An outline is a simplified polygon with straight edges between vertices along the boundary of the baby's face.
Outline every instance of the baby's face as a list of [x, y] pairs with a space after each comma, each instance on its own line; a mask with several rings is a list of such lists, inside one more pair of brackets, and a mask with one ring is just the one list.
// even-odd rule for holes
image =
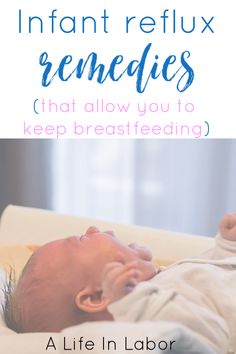
[[[83, 236], [74, 236], [54, 241], [43, 246], [34, 254], [22, 275], [16, 289], [15, 296], [16, 301], [23, 310], [25, 321], [22, 325], [23, 331], [54, 331], [58, 331], [63, 328], [87, 321], [92, 319], [87, 317], [82, 317], [81, 312], [78, 320], [77, 306], [87, 314], [88, 310], [81, 307], [84, 297], [84, 292], [91, 294], [95, 302], [99, 318], [94, 316], [93, 320], [106, 320], [111, 318], [101, 300], [99, 303], [101, 305], [98, 309], [98, 300], [97, 294], [101, 294], [102, 286], [103, 272], [106, 265], [110, 262], [120, 262], [125, 264], [134, 260], [140, 273], [139, 281], [147, 280], [153, 277], [156, 273], [156, 269], [151, 261], [152, 257], [151, 253], [148, 249], [134, 244], [126, 245], [120, 242], [111, 231], [101, 232], [95, 227], [90, 227]], [[38, 313], [37, 310], [40, 306], [43, 310]], [[81, 302], [77, 303], [78, 297]]]
[[135, 244], [125, 245], [117, 239], [112, 231], [101, 232], [97, 227], [89, 227], [83, 236], [74, 236], [52, 242], [42, 247], [37, 253], [38, 260], [41, 265], [43, 273], [53, 272], [54, 276], [59, 278], [61, 284], [73, 284], [75, 291], [79, 290], [76, 285], [77, 283], [81, 287], [89, 284], [99, 286], [101, 285], [103, 272], [105, 265], [110, 262], [117, 261], [125, 264], [133, 260], [137, 260], [137, 267], [141, 272], [141, 280], [148, 280], [156, 274], [156, 269], [152, 262], [152, 253], [146, 248]]
[[146, 248], [135, 244], [125, 245], [117, 239], [112, 231], [101, 232], [97, 227], [90, 227], [84, 235], [70, 237], [61, 241], [64, 245], [65, 251], [71, 261], [67, 263], [67, 267], [71, 267], [71, 273], [84, 278], [84, 281], [88, 280], [100, 284], [102, 277], [104, 267], [109, 262], [118, 261], [122, 263], [126, 263], [136, 259], [137, 263], [137, 266], [141, 272], [142, 280], [146, 280], [152, 277], [156, 274], [156, 269], [152, 263], [152, 253]]

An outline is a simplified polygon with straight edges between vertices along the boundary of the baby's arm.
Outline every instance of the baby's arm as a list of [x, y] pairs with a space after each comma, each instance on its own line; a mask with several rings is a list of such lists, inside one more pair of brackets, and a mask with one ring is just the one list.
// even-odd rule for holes
[[103, 286], [103, 295], [109, 299], [111, 303], [118, 300], [132, 291], [139, 282], [140, 276], [140, 272], [137, 268], [137, 261], [133, 261], [128, 263], [124, 264], [120, 262], [111, 262], [106, 265], [104, 270], [102, 288]]

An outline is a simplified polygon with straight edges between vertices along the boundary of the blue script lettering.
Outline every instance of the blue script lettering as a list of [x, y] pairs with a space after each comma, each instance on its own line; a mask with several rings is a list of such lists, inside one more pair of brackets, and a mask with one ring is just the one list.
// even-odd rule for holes
[[[150, 51], [153, 43], [149, 43], [144, 49], [140, 59], [139, 60], [135, 59], [124, 65], [124, 56], [120, 55], [115, 56], [109, 64], [98, 63], [98, 56], [96, 52], [91, 52], [86, 59], [80, 58], [76, 67], [71, 69], [71, 65], [73, 58], [70, 54], [63, 57], [57, 69], [53, 73], [53, 64], [49, 60], [48, 52], [45, 52], [40, 55], [39, 62], [40, 66], [44, 67], [44, 71], [42, 77], [42, 87], [48, 87], [56, 76], [62, 81], [68, 81], [74, 73], [77, 79], [81, 79], [87, 75], [88, 80], [95, 80], [100, 84], [104, 84], [108, 78], [115, 83], [125, 77], [136, 77], [136, 91], [139, 93], [143, 93], [146, 89], [150, 79], [157, 80], [161, 75], [165, 81], [171, 81], [178, 75], [176, 88], [179, 92], [183, 92], [193, 83], [194, 77], [194, 71], [188, 62], [188, 58], [190, 58], [190, 51], [183, 51], [180, 56], [180, 65], [177, 64], [177, 55], [169, 55], [160, 69], [158, 62], [159, 58], [158, 55], [154, 55], [154, 61], [151, 57]], [[151, 68], [147, 69], [149, 66], [151, 61]]]

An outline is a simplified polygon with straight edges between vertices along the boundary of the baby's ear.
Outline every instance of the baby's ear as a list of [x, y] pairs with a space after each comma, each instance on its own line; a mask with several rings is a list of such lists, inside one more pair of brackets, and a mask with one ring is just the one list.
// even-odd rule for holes
[[104, 296], [102, 290], [100, 289], [92, 289], [90, 286], [86, 287], [80, 291], [78, 293], [75, 298], [75, 302], [77, 307], [81, 310], [88, 313], [95, 313], [103, 311], [106, 309], [110, 302], [109, 299]]

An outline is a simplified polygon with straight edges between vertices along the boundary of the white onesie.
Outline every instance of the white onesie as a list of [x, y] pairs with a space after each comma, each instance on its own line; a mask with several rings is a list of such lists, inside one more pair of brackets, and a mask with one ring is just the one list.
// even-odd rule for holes
[[109, 306], [109, 310], [117, 321], [127, 321], [131, 322], [148, 321], [168, 321], [178, 323], [186, 327], [205, 345], [217, 353], [223, 354], [230, 353], [236, 353], [236, 242], [223, 239], [219, 234], [216, 238], [216, 244], [214, 249], [208, 251], [198, 258], [188, 259], [182, 260], [164, 269], [149, 281], [140, 283], [133, 291], [118, 301]]

